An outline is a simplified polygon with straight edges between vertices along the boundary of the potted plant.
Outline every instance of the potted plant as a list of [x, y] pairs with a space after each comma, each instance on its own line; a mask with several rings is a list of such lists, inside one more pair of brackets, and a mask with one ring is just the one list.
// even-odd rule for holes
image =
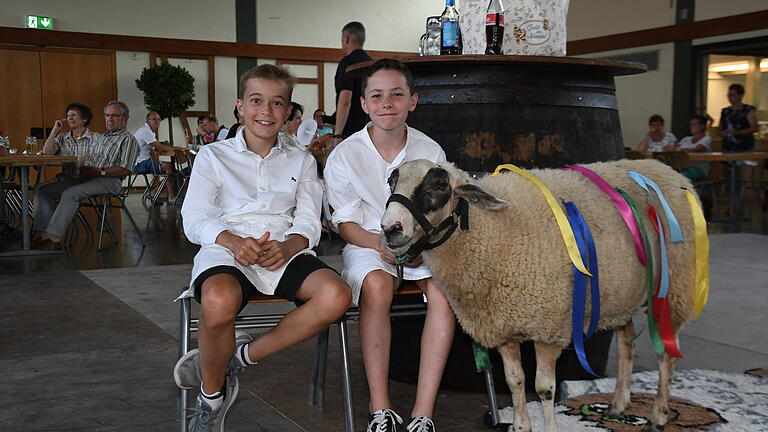
[[195, 103], [194, 78], [188, 71], [180, 66], [172, 66], [166, 60], [151, 68], [144, 68], [140, 77], [135, 81], [137, 88], [144, 93], [144, 100], [147, 110], [156, 112], [163, 118], [168, 118], [170, 142], [173, 146], [172, 118], [178, 116], [184, 111]]

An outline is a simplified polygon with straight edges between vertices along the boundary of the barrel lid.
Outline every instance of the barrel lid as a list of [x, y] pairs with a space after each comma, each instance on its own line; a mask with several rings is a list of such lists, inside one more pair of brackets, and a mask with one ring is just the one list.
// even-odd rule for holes
[[[422, 56], [397, 58], [402, 62], [406, 64], [411, 70], [427, 66], [458, 64], [466, 65], [471, 64], [483, 65], [492, 64], [534, 66], [585, 69], [607, 69], [614, 76], [641, 74], [647, 71], [647, 66], [641, 63], [624, 61], [569, 57], [541, 56], [484, 55], [442, 55], [438, 56]], [[363, 74], [365, 69], [376, 61], [372, 60], [352, 65], [347, 68], [347, 72], [356, 75]]]

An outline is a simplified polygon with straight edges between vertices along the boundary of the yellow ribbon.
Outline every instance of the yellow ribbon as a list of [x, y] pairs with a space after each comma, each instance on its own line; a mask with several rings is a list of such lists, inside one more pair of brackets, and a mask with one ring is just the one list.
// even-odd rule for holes
[[688, 200], [693, 218], [695, 233], [695, 278], [694, 301], [694, 319], [700, 316], [708, 298], [709, 288], [709, 272], [708, 265], [709, 243], [704, 215], [700, 205], [695, 195], [690, 191], [686, 189], [686, 196]]
[[570, 259], [574, 266], [582, 273], [589, 276], [592, 276], [586, 268], [578, 249], [575, 237], [567, 218], [564, 212], [550, 190], [537, 178], [531, 174], [511, 164], [504, 164], [497, 167], [492, 176], [498, 175], [502, 170], [506, 169], [524, 177], [533, 183], [540, 189], [552, 211], [558, 225]]

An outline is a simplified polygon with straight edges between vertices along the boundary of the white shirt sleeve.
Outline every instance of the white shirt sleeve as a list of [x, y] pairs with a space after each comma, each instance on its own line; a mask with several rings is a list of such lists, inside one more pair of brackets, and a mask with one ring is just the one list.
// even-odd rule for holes
[[308, 239], [309, 243], [309, 248], [315, 247], [319, 243], [321, 232], [320, 216], [323, 191], [317, 175], [317, 168], [315, 159], [307, 152], [296, 192], [296, 208], [294, 214], [293, 226], [287, 230], [284, 235], [284, 239], [293, 234], [298, 234]]
[[324, 177], [327, 188], [328, 201], [330, 205], [334, 209], [331, 221], [335, 227], [342, 223], [351, 222], [363, 226], [363, 212], [361, 207], [362, 199], [355, 190], [347, 174], [350, 171], [344, 162], [340, 157], [335, 157], [333, 152], [328, 160], [324, 172]]
[[219, 219], [225, 214], [223, 210], [217, 206], [216, 199], [222, 188], [221, 176], [217, 174], [216, 168], [211, 156], [211, 151], [204, 147], [197, 156], [194, 164], [187, 193], [182, 206], [182, 215], [185, 235], [193, 243], [201, 245], [215, 244], [216, 239], [220, 233], [230, 228]]
[[700, 144], [705, 146], [707, 150], [707, 152], [712, 152], [712, 137], [710, 136], [705, 136], [696, 144]]
[[149, 144], [157, 141], [157, 139], [153, 132], [147, 127], [141, 127], [134, 135], [137, 141], [141, 148], [146, 148]]

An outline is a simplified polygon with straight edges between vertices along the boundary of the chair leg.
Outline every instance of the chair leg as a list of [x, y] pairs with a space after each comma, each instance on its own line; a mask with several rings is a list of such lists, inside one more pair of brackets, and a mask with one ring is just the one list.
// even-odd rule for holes
[[[183, 298], [180, 302], [179, 351], [179, 359], [189, 351], [191, 303], [190, 298]], [[180, 432], [187, 432], [187, 427], [186, 410], [188, 406], [188, 390], [184, 389], [178, 389], [177, 414]]]
[[484, 372], [487, 394], [488, 396], [491, 419], [494, 427], [499, 424], [500, 420], [498, 410], [498, 406], [496, 397], [495, 386], [494, 386], [492, 369], [490, 367]]
[[314, 363], [310, 383], [308, 404], [315, 405], [324, 408], [324, 387], [326, 372], [327, 355], [328, 347], [329, 328], [318, 334], [317, 339]]
[[355, 432], [354, 412], [351, 383], [347, 325], [345, 317], [342, 317], [338, 323], [340, 342], [341, 361], [342, 363], [341, 374], [345, 424], [345, 432]]
[[[106, 215], [107, 211], [107, 201], [105, 200], [103, 204], [103, 208], [101, 210], [101, 218], [99, 234], [99, 239], [98, 243], [97, 250], [101, 250], [102, 244], [102, 239], [105, 226]], [[114, 237], [113, 240], [114, 242]]]

